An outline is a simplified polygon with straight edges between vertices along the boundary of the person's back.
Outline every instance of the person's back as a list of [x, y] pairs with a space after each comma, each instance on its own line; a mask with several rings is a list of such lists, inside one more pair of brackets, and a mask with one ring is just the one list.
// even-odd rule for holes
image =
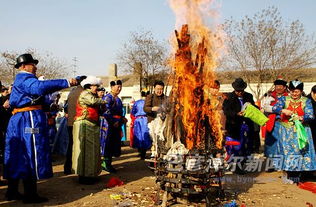
[[243, 104], [247, 102], [249, 102], [254, 105], [254, 102], [253, 97], [250, 93], [244, 92], [240, 100], [233, 91], [227, 95], [227, 99], [224, 100], [223, 106], [223, 110], [226, 117], [226, 129], [228, 130], [231, 128], [238, 129], [242, 123], [244, 121], [248, 121], [246, 122], [250, 123], [252, 122], [248, 119], [238, 115], [238, 112], [240, 112], [242, 107], [241, 101], [242, 99]]
[[152, 143], [151, 139], [149, 135], [148, 122], [146, 112], [143, 110], [145, 102], [144, 99], [146, 97], [146, 93], [145, 92], [141, 92], [142, 99], [136, 101], [133, 106], [131, 113], [135, 117], [134, 126], [134, 138], [133, 147], [138, 149], [141, 159], [145, 159], [146, 157], [146, 151], [151, 147]]
[[74, 120], [74, 118], [76, 114], [76, 105], [78, 101], [78, 99], [80, 95], [83, 90], [82, 86], [79, 85], [71, 91], [68, 96], [67, 101], [68, 106], [67, 111], [68, 116], [67, 119], [67, 125], [69, 126], [73, 126]]

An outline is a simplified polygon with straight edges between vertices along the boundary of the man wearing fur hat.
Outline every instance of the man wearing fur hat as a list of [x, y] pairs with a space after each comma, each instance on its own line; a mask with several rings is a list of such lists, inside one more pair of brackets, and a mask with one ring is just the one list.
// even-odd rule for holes
[[279, 98], [283, 96], [287, 96], [288, 95], [287, 86], [287, 82], [280, 77], [274, 81], [274, 90], [270, 92], [269, 91], [267, 95], [262, 101], [262, 102], [261, 106], [264, 111], [264, 113], [268, 115], [269, 121], [266, 123], [265, 128], [266, 132], [265, 137], [265, 149], [264, 153], [266, 157], [272, 157], [276, 152], [276, 143], [277, 139], [274, 137], [272, 132], [275, 127], [277, 128], [279, 126], [274, 124], [277, 117], [277, 114], [273, 113], [272, 112], [272, 107], [275, 105]]
[[226, 99], [224, 100], [223, 105], [223, 110], [226, 117], [226, 121], [225, 128], [227, 132], [226, 135], [242, 143], [240, 149], [234, 151], [233, 154], [237, 156], [244, 156], [252, 153], [253, 140], [254, 128], [254, 123], [250, 119], [243, 117], [243, 112], [241, 111], [242, 107], [246, 102], [250, 102], [253, 105], [255, 105], [253, 98], [251, 94], [244, 91], [247, 87], [247, 83], [241, 78], [237, 78], [232, 84], [234, 91], [228, 94]]
[[[22, 54], [17, 58], [15, 68], [19, 69], [14, 82], [12, 92], [10, 98], [10, 105], [13, 109], [13, 115], [9, 122], [6, 135], [5, 158], [4, 162], [5, 166], [5, 170], [4, 174], [8, 181], [8, 187], [6, 195], [7, 200], [19, 200], [23, 199], [23, 203], [40, 203], [48, 201], [48, 198], [40, 197], [37, 193], [37, 179], [45, 179], [53, 176], [49, 141], [47, 133], [47, 121], [45, 113], [43, 110], [44, 96], [51, 93], [77, 84], [75, 79], [66, 80], [66, 79], [49, 80], [39, 81], [36, 76], [38, 60], [34, 59], [31, 54]], [[18, 191], [18, 183], [21, 178], [24, 184], [24, 197]]]
[[[112, 165], [112, 157], [119, 157], [121, 154], [121, 147], [122, 129], [122, 125], [126, 123], [127, 119], [123, 115], [123, 105], [121, 100], [118, 96], [122, 89], [122, 80], [110, 81], [111, 91], [103, 97], [106, 102], [107, 102], [106, 106], [106, 110], [104, 114], [103, 114], [105, 123], [101, 123], [101, 128], [107, 128], [106, 132], [101, 134], [101, 140], [103, 147], [102, 151], [104, 154], [104, 161], [102, 164], [103, 169], [111, 173], [117, 172], [116, 170]], [[102, 134], [106, 134], [106, 137], [103, 137]]]

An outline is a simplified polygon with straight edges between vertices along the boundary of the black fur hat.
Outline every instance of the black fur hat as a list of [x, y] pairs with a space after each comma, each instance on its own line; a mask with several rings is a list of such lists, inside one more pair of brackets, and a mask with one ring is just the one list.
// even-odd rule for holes
[[105, 88], [104, 87], [100, 87], [96, 89], [98, 90], [96, 91], [104, 91], [105, 93]]
[[289, 90], [293, 90], [298, 89], [302, 91], [303, 91], [304, 85], [305, 84], [297, 79], [295, 80], [290, 81], [289, 86]]
[[122, 81], [120, 80], [116, 80], [118, 81], [112, 81], [110, 82], [110, 86], [121, 85], [122, 85]]
[[274, 82], [274, 85], [281, 85], [286, 86], [287, 85], [287, 81], [286, 81], [281, 78], [277, 78]]

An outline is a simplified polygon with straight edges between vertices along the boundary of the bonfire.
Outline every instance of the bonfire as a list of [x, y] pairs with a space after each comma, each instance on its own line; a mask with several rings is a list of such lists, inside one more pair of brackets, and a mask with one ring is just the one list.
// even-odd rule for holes
[[217, 67], [218, 49], [221, 44], [220, 37], [217, 33], [211, 31], [209, 27], [204, 24], [203, 8], [212, 3], [210, 0], [184, 0], [180, 1], [170, 0], [170, 4], [175, 12], [178, 19], [184, 19], [188, 23], [182, 25], [179, 30], [175, 30], [175, 37], [172, 45], [174, 53], [173, 57], [169, 62], [173, 72], [169, 78], [169, 84], [173, 86], [169, 98], [169, 102], [164, 108], [163, 114], [166, 119], [163, 124], [158, 121], [154, 122], [151, 127], [156, 129], [150, 131], [155, 131], [153, 137], [160, 133], [155, 149], [157, 152], [159, 146], [162, 151], [170, 149], [175, 142], [180, 142], [184, 144], [185, 148], [193, 152], [218, 150], [222, 149], [223, 135], [221, 123], [221, 115], [218, 109], [219, 99], [209, 92], [214, 87], [215, 75], [215, 68]]
[[155, 165], [154, 169], [159, 187], [164, 191], [163, 206], [167, 206], [168, 195], [169, 193], [175, 198], [183, 197], [191, 195], [200, 195], [206, 198], [207, 207], [213, 204], [222, 192], [221, 180], [224, 170], [221, 154], [223, 151], [223, 135], [221, 123], [221, 116], [219, 110], [219, 100], [209, 92], [214, 86], [215, 77], [216, 59], [218, 55], [215, 51], [217, 47], [216, 42], [219, 38], [211, 32], [209, 28], [203, 24], [201, 13], [201, 7], [206, 3], [210, 3], [210, 0], [185, 0], [181, 1], [171, 0], [170, 3], [175, 11], [186, 9], [187, 11], [186, 15], [187, 23], [182, 25], [179, 30], [175, 30], [175, 40], [173, 46], [175, 52], [173, 58], [169, 61], [173, 71], [170, 77], [172, 88], [168, 101], [163, 107], [162, 114], [149, 124], [150, 132], [153, 138], [153, 154], [155, 157]]
[[173, 103], [172, 108], [171, 118], [174, 122], [170, 131], [175, 137], [176, 141], [180, 140], [189, 150], [208, 150], [216, 148], [221, 149], [222, 145], [223, 135], [220, 122], [221, 118], [217, 106], [218, 102], [217, 97], [212, 96], [208, 93], [209, 89], [213, 87], [214, 81], [214, 73], [207, 62], [208, 62], [208, 51], [205, 44], [206, 40], [204, 37], [200, 43], [199, 42], [195, 56], [190, 44], [191, 38], [188, 25], [183, 25], [180, 32], [175, 31], [178, 45], [178, 49], [175, 55], [175, 60], [171, 63], [173, 64], [174, 72], [172, 79], [174, 81], [170, 98], [171, 103]]

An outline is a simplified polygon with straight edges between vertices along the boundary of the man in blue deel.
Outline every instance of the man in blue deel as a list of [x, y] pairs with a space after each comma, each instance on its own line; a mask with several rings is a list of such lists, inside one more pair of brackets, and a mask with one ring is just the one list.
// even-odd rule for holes
[[[38, 60], [34, 59], [31, 54], [23, 54], [17, 57], [15, 68], [19, 70], [16, 76], [10, 98], [10, 105], [13, 110], [12, 115], [7, 128], [4, 161], [5, 168], [4, 175], [8, 182], [8, 188], [6, 194], [6, 200], [23, 200], [24, 203], [41, 203], [49, 200], [44, 197], [40, 197], [37, 193], [37, 180], [49, 178], [53, 175], [47, 126], [47, 121], [45, 113], [43, 109], [45, 107], [44, 102], [44, 96], [54, 92], [77, 84], [76, 79], [69, 79], [69, 82], [65, 79], [49, 80], [39, 81], [36, 76], [37, 66]], [[18, 191], [18, 184], [20, 179], [23, 179], [24, 189], [24, 197]]]

